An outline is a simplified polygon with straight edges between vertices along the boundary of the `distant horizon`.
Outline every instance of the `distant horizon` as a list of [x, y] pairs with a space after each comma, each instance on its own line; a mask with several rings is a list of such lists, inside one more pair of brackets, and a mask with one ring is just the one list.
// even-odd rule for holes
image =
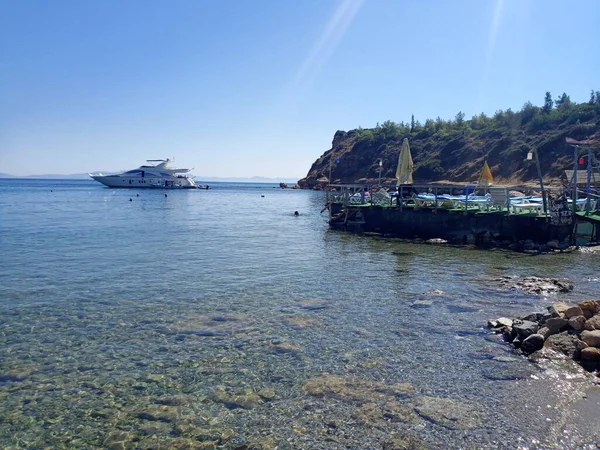
[[[191, 177], [201, 181], [222, 182], [252, 182], [256, 183], [267, 182], [277, 183], [281, 182], [290, 183], [295, 183], [302, 178], [290, 177], [268, 177], [260, 176], [238, 177], [222, 177], [195, 175], [190, 174]], [[61, 179], [65, 180], [74, 179], [91, 179], [87, 173], [61, 174], [40, 174], [18, 175], [0, 172], [0, 178], [9, 179]], [[94, 171], [98, 173], [102, 171]]]

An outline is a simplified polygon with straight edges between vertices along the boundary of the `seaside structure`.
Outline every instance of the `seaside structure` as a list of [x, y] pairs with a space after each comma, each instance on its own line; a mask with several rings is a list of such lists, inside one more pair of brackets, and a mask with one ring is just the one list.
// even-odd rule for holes
[[374, 232], [407, 238], [440, 239], [466, 243], [491, 242], [501, 244], [528, 242], [558, 248], [573, 242], [576, 230], [577, 218], [594, 224], [596, 239], [600, 228], [600, 214], [597, 210], [597, 196], [589, 186], [584, 191], [577, 188], [546, 188], [543, 184], [537, 151], [535, 155], [540, 177], [540, 189], [525, 193], [511, 186], [494, 186], [492, 173], [486, 160], [483, 166], [477, 185], [414, 184], [412, 180], [412, 159], [406, 138], [399, 156], [396, 185], [331, 184], [327, 190], [327, 203], [329, 207], [329, 223], [332, 228], [357, 231]]
[[[581, 197], [584, 198], [585, 207], [577, 209], [573, 208], [573, 213], [576, 218], [576, 231], [581, 234], [588, 236], [594, 242], [600, 242], [600, 167], [595, 150], [598, 146], [598, 141], [586, 140], [581, 141], [570, 138], [566, 138], [566, 144], [572, 146], [574, 161], [572, 171], [566, 169], [565, 173], [568, 185], [572, 191], [572, 197], [576, 200]], [[578, 170], [580, 166], [585, 166], [585, 170]]]

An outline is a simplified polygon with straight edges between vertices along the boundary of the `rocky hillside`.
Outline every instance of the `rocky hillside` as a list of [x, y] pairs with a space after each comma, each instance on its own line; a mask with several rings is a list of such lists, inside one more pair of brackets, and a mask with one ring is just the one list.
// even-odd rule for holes
[[396, 123], [389, 121], [370, 129], [358, 129], [336, 132], [333, 139], [332, 148], [324, 153], [312, 166], [305, 178], [298, 182], [302, 188], [320, 188], [329, 176], [330, 165], [332, 182], [346, 183], [376, 181], [378, 177], [378, 159], [383, 161], [382, 180], [395, 182], [395, 174], [400, 147], [404, 137], [409, 139], [414, 165], [414, 183], [435, 181], [464, 182], [476, 181], [484, 161], [488, 160], [496, 184], [519, 184], [537, 181], [537, 172], [534, 161], [526, 161], [527, 152], [538, 150], [541, 168], [545, 181], [557, 183], [564, 170], [573, 167], [573, 150], [565, 144], [565, 136], [579, 139], [596, 138], [600, 141], [600, 91], [593, 91], [589, 103], [574, 104], [565, 93], [554, 102], [548, 92], [543, 107], [532, 106], [528, 101], [519, 112], [499, 110], [492, 118], [482, 114], [467, 120], [460, 111], [452, 121], [428, 119], [423, 125], [413, 119], [410, 124]]

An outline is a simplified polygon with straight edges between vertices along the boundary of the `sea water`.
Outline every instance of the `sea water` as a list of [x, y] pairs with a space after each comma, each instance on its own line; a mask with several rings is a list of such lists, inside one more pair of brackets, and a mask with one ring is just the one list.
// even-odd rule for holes
[[[279, 189], [276, 185], [214, 183], [211, 190], [108, 189], [92, 181], [4, 179], [0, 181], [0, 448], [241, 448], [272, 449], [493, 448], [594, 448], [600, 436], [600, 399], [591, 377], [570, 362], [532, 364], [486, 328], [486, 319], [540, 311], [556, 299], [570, 302], [595, 296], [600, 291], [599, 256], [592, 254], [524, 255], [510, 252], [436, 246], [328, 230], [323, 192]], [[503, 276], [536, 275], [571, 279], [574, 292], [549, 298], [504, 288], [494, 281]]]

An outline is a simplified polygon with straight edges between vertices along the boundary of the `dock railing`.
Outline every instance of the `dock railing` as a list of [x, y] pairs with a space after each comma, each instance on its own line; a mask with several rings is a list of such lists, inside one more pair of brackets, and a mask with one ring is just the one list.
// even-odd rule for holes
[[555, 199], [561, 196], [565, 196], [565, 188], [560, 188], [530, 189], [527, 193], [521, 192], [522, 188], [510, 186], [449, 185], [435, 184], [417, 184], [396, 186], [392, 184], [377, 185], [373, 184], [331, 184], [327, 193], [327, 201], [340, 204], [346, 207], [360, 207], [371, 206], [404, 208], [409, 207], [414, 209], [425, 208], [434, 210], [443, 209], [449, 209], [454, 211], [493, 212], [503, 212], [507, 214], [534, 214], [541, 216], [548, 217], [550, 210], [550, 198]]

